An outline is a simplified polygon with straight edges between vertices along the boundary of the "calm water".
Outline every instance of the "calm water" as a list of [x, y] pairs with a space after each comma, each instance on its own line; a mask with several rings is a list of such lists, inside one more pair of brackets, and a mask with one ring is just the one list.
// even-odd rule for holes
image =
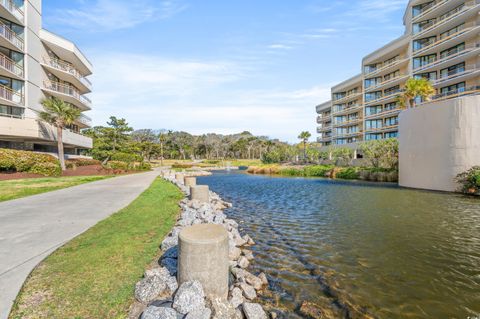
[[401, 189], [393, 186], [354, 182], [337, 182], [324, 179], [280, 178], [220, 172], [208, 177], [200, 178], [198, 183], [207, 184], [235, 206], [226, 213], [241, 222], [242, 228], [254, 238], [257, 244], [253, 249], [256, 257], [253, 267], [255, 271], [263, 271], [269, 275], [274, 296], [267, 300], [287, 309], [287, 318], [300, 318], [296, 313], [300, 304], [305, 300], [314, 302], [332, 311], [337, 318], [453, 318], [466, 319], [470, 316], [480, 315], [480, 199], [458, 195]]

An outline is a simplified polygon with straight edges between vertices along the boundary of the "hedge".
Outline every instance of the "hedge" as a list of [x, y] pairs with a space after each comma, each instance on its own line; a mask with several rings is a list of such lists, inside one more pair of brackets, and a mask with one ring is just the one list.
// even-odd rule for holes
[[76, 159], [71, 159], [66, 161], [66, 164], [67, 168], [73, 168], [85, 166], [100, 165], [101, 165], [101, 162], [97, 160], [85, 158], [80, 158]]
[[151, 166], [149, 163], [143, 162], [134, 162], [130, 163], [121, 161], [110, 161], [106, 164], [106, 168], [115, 170], [132, 171], [147, 171], [151, 170]]
[[35, 152], [6, 149], [0, 149], [0, 172], [23, 172], [37, 174], [47, 176], [57, 176], [61, 174], [61, 168], [58, 159], [53, 156], [46, 154], [35, 153]]

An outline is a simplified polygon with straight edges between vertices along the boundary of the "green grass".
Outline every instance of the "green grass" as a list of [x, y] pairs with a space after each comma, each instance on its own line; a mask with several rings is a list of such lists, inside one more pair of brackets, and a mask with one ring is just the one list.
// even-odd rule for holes
[[145, 268], [159, 253], [159, 245], [164, 237], [174, 225], [179, 211], [178, 203], [183, 196], [174, 185], [158, 178], [143, 194], [127, 207], [103, 221], [54, 252], [33, 271], [16, 300], [15, 305], [10, 318], [75, 318], [123, 318], [127, 317], [129, 307], [133, 301], [134, 284], [142, 277]]
[[24, 197], [33, 195], [52, 191], [77, 185], [109, 178], [109, 176], [78, 176], [76, 177], [52, 177], [27, 179], [0, 181], [0, 202]]

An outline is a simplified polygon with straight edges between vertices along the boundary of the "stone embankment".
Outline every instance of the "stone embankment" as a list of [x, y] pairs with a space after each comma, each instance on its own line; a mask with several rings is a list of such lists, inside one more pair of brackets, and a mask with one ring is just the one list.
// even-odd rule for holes
[[[223, 211], [232, 205], [224, 201], [215, 192], [209, 192], [209, 200], [205, 202], [186, 198], [180, 202], [182, 213], [175, 226], [161, 244], [163, 254], [154, 268], [145, 271], [144, 278], [136, 284], [135, 290], [136, 306], [132, 309], [142, 309], [141, 319], [175, 319], [179, 318], [192, 319], [239, 319], [243, 318], [252, 319], [259, 319], [276, 318], [277, 314], [273, 312], [267, 313], [259, 303], [255, 303], [258, 293], [268, 287], [268, 280], [265, 274], [254, 275], [247, 270], [254, 257], [250, 249], [255, 243], [249, 235], [240, 235], [237, 222], [227, 217]], [[179, 235], [182, 230], [193, 225], [212, 224], [223, 226], [228, 234], [228, 256], [230, 267], [229, 271], [228, 298], [221, 298], [207, 295], [201, 283], [196, 280], [185, 282], [179, 286], [177, 279], [179, 248]], [[184, 175], [170, 171], [165, 171], [162, 176], [167, 180], [175, 184], [184, 192], [186, 196], [190, 195], [190, 187], [185, 185]], [[205, 176], [209, 172], [188, 172], [188, 176]]]

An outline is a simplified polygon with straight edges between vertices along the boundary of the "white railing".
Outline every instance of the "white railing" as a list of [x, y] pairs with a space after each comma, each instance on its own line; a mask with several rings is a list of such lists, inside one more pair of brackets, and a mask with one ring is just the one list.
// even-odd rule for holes
[[468, 47], [463, 50], [460, 50], [447, 53], [449, 54], [444, 54], [442, 58], [427, 64], [418, 67], [413, 69], [414, 72], [417, 73], [430, 68], [435, 67], [447, 61], [466, 54], [471, 52], [480, 48], [480, 44], [476, 44]]
[[375, 104], [380, 102], [386, 100], [397, 97], [398, 95], [404, 91], [405, 90], [399, 89], [388, 93], [387, 95], [384, 95], [373, 100], [367, 101], [365, 101], [365, 104], [368, 105]]
[[393, 61], [382, 65], [382, 66], [371, 72], [365, 73], [365, 76], [369, 76], [369, 77], [382, 72], [389, 68], [393, 66], [398, 65], [404, 62], [410, 60], [407, 58], [401, 57], [403, 58], [399, 58]]
[[0, 85], [0, 98], [14, 103], [23, 105], [24, 100], [24, 96], [20, 93], [13, 90], [3, 85]]
[[402, 74], [388, 79], [373, 86], [371, 86], [365, 89], [365, 91], [372, 91], [393, 82], [402, 78], [408, 77], [408, 75]]
[[91, 126], [92, 120], [91, 118], [83, 114], [82, 113], [78, 119], [78, 123], [79, 122], [85, 125], [90, 126]]
[[454, 70], [447, 73], [447, 76], [442, 77], [434, 81], [433, 80], [433, 85], [437, 85], [441, 84], [446, 81], [463, 76], [474, 73], [479, 71], [480, 69], [476, 68], [473, 68], [469, 69], [461, 71]]
[[83, 83], [86, 87], [91, 88], [91, 82], [80, 73], [72, 64], [67, 62], [63, 60], [48, 56], [47, 56], [43, 58], [45, 64], [52, 67], [56, 69], [70, 74], [74, 76]]
[[1, 5], [8, 11], [12, 14], [18, 19], [23, 22], [24, 20], [24, 14], [23, 10], [16, 5], [15, 4], [12, 0], [0, 0], [0, 5]]
[[0, 67], [1, 67], [11, 72], [20, 77], [24, 77], [24, 72], [23, 67], [19, 65], [12, 60], [6, 56], [0, 53]]
[[91, 100], [81, 94], [74, 86], [57, 82], [53, 81], [44, 81], [44, 85], [46, 89], [53, 91], [70, 96], [76, 99], [85, 105], [90, 106], [91, 104]]
[[4, 23], [0, 21], [0, 35], [16, 47], [22, 51], [24, 50], [24, 40], [21, 38], [12, 30]]

